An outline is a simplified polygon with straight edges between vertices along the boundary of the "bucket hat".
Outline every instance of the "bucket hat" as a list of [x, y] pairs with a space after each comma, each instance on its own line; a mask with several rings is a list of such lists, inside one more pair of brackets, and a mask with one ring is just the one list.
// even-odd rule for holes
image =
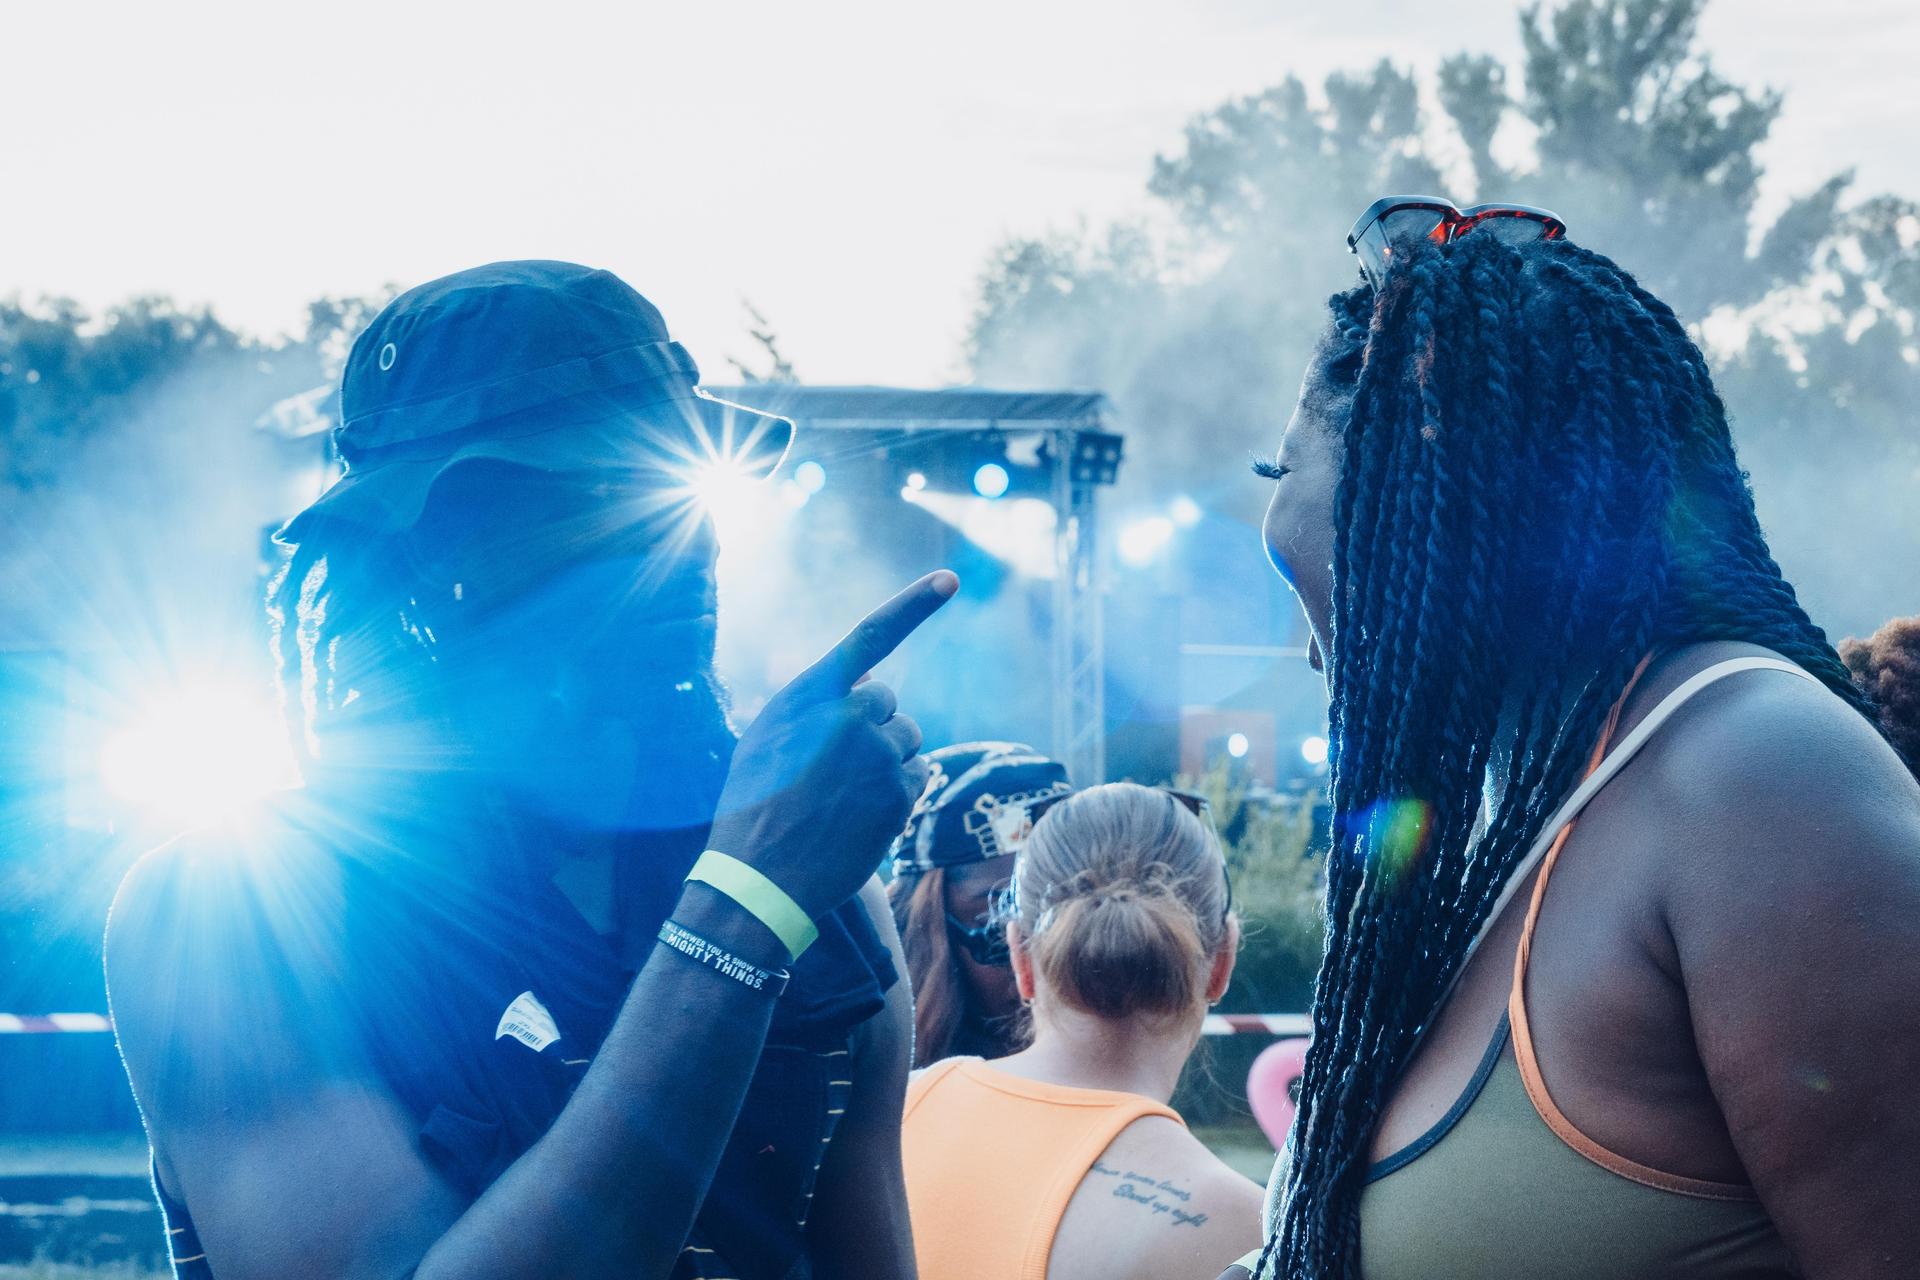
[[628, 467], [670, 471], [719, 464], [753, 475], [768, 475], [784, 457], [793, 432], [790, 420], [713, 397], [700, 389], [698, 365], [671, 336], [659, 309], [613, 273], [566, 262], [530, 260], [492, 263], [439, 278], [403, 293], [383, 308], [353, 344], [342, 375], [339, 421], [331, 438], [345, 469], [339, 480], [275, 535], [281, 543], [296, 544], [323, 524], [338, 523], [384, 533], [400, 533], [417, 522], [438, 479], [453, 466], [483, 458], [557, 473]]

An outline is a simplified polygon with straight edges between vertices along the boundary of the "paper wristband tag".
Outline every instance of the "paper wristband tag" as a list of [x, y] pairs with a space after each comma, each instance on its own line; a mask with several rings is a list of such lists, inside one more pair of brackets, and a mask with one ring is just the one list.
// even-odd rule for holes
[[757, 869], [721, 851], [708, 849], [696, 862], [685, 879], [705, 883], [731, 899], [763, 923], [783, 944], [795, 960], [818, 938], [818, 929], [805, 911], [781, 888]]

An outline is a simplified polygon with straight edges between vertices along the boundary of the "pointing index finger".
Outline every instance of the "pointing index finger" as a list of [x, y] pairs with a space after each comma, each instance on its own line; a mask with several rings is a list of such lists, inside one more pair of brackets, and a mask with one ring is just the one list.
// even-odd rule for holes
[[939, 570], [920, 579], [871, 612], [839, 642], [788, 687], [802, 686], [809, 695], [835, 699], [848, 693], [862, 677], [886, 658], [921, 624], [958, 592], [958, 579], [951, 571]]

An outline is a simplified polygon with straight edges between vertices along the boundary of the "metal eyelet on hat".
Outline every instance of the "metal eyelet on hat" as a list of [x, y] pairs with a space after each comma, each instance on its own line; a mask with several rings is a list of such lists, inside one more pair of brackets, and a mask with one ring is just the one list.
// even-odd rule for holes
[[383, 372], [392, 369], [397, 356], [397, 346], [392, 342], [388, 342], [381, 349], [378, 362], [379, 368]]

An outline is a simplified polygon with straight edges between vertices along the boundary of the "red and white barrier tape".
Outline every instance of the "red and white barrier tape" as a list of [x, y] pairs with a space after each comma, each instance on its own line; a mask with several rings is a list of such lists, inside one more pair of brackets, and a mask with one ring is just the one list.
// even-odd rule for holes
[[0, 1034], [81, 1032], [92, 1033], [111, 1032], [112, 1026], [107, 1016], [95, 1013], [57, 1013], [41, 1015], [21, 1015], [0, 1013]]
[[[1232, 1035], [1307, 1036], [1311, 1030], [1311, 1019], [1307, 1014], [1273, 1013], [1269, 1014], [1225, 1014], [1207, 1015], [1202, 1030], [1206, 1035]], [[47, 1033], [108, 1033], [113, 1025], [105, 1015], [94, 1013], [54, 1013], [43, 1015], [0, 1014], [0, 1034]]]

